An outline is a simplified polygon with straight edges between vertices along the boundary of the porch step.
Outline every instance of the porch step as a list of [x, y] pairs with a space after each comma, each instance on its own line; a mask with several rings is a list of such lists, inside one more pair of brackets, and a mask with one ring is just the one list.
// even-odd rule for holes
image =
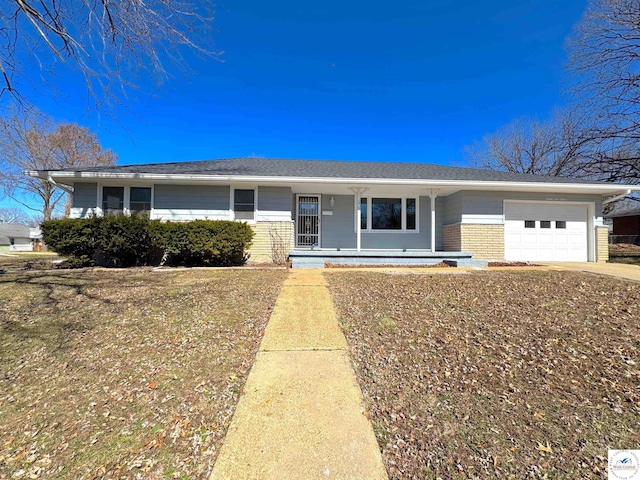
[[479, 268], [488, 266], [488, 261], [484, 260], [474, 259], [443, 259], [443, 262], [448, 265], [453, 267], [470, 268]]
[[433, 265], [445, 261], [452, 266], [469, 267], [477, 267], [488, 266], [486, 261], [472, 259], [473, 252], [433, 252], [425, 250], [367, 250], [358, 252], [354, 250], [293, 250], [289, 252], [289, 257], [292, 263], [292, 268], [324, 268], [326, 263], [360, 266], [367, 265], [387, 265], [402, 266]]

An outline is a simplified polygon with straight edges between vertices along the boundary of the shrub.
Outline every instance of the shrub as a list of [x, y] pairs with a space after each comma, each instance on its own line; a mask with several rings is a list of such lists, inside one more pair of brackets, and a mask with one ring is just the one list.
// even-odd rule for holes
[[41, 226], [43, 241], [47, 244], [49, 248], [62, 255], [77, 258], [88, 258], [92, 257], [97, 247], [99, 230], [100, 218], [94, 216], [86, 219], [65, 219], [44, 221]]
[[247, 258], [245, 253], [251, 244], [253, 236], [253, 230], [245, 223], [228, 221], [196, 220], [191, 222], [179, 223], [163, 223], [155, 220], [151, 227], [151, 232], [154, 240], [154, 244], [165, 252], [165, 258], [169, 264], [178, 264], [190, 266], [200, 265], [215, 266], [227, 266], [243, 264]]
[[226, 221], [199, 220], [182, 223], [162, 222], [158, 220], [150, 220], [143, 216], [126, 216], [93, 217], [85, 219], [68, 219], [47, 221], [42, 224], [43, 239], [51, 249], [65, 256], [72, 257], [74, 261], [68, 263], [85, 266], [94, 262], [101, 265], [127, 267], [137, 265], [157, 264], [161, 256], [168, 264], [194, 266], [198, 265], [213, 266], [241, 265], [247, 258], [245, 252], [250, 246], [253, 235], [252, 229], [245, 223]]

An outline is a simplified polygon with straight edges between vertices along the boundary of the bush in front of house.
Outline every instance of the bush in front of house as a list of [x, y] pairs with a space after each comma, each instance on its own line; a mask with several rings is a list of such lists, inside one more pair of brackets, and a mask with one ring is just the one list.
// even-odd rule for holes
[[167, 264], [193, 266], [201, 265], [210, 266], [230, 266], [243, 264], [247, 259], [246, 252], [251, 244], [254, 233], [250, 226], [243, 222], [216, 220], [193, 220], [195, 221], [177, 223], [156, 221], [150, 226], [155, 245], [164, 252], [163, 257]]
[[100, 217], [95, 216], [84, 219], [73, 219], [51, 220], [43, 223], [42, 227], [43, 239], [50, 249], [73, 260], [67, 264], [77, 266], [98, 265], [120, 267], [155, 265], [161, 262], [173, 265], [202, 266], [223, 266], [240, 265], [247, 260], [246, 252], [251, 244], [253, 232], [247, 223], [217, 220], [201, 220], [179, 223], [151, 220], [143, 216], [134, 215], [130, 216], [119, 215]]
[[99, 230], [100, 220], [97, 216], [81, 220], [69, 219], [62, 219], [45, 221], [41, 226], [43, 241], [48, 245], [49, 249], [54, 251], [65, 257], [69, 257], [70, 261], [68, 264], [71, 268], [94, 265], [95, 261], [92, 257], [97, 248], [97, 234]]

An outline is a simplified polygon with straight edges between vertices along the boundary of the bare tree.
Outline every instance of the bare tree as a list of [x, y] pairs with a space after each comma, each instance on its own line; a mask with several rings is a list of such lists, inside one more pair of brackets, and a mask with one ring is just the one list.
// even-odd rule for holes
[[[165, 64], [182, 63], [182, 46], [214, 58], [217, 54], [210, 48], [212, 23], [210, 2], [197, 0], [150, 0], [145, 2], [138, 0], [72, 0], [66, 1], [28, 0], [4, 0], [0, 5], [0, 37], [3, 41], [3, 47], [0, 51], [0, 98], [5, 94], [23, 101], [22, 88], [27, 84], [37, 86], [43, 83], [54, 91], [56, 86], [56, 68], [62, 62], [75, 71], [84, 79], [90, 99], [94, 106], [120, 101], [129, 87], [133, 86], [140, 71], [145, 70], [159, 81], [167, 75]], [[40, 71], [39, 77], [33, 78], [32, 71]]]
[[[50, 219], [55, 209], [61, 205], [67, 193], [54, 184], [45, 180], [24, 175], [25, 170], [42, 170], [114, 164], [118, 157], [110, 150], [102, 150], [96, 136], [87, 129], [74, 124], [65, 124], [55, 125], [51, 118], [31, 113], [20, 113], [0, 118], [0, 187], [4, 194], [31, 211], [40, 212], [45, 220]], [[34, 205], [32, 199], [36, 199], [38, 206]]]
[[482, 141], [465, 147], [465, 155], [472, 165], [481, 168], [519, 173], [554, 176], [584, 176], [583, 162], [592, 143], [586, 132], [586, 122], [576, 110], [566, 110], [558, 112], [553, 120], [544, 122], [535, 119], [519, 118], [502, 127], [495, 132], [484, 137]]
[[26, 223], [30, 221], [30, 217], [22, 210], [18, 208], [12, 207], [7, 208], [0, 208], [0, 223]]
[[583, 16], [568, 43], [570, 57], [569, 70], [574, 73], [575, 89], [580, 106], [593, 117], [593, 127], [590, 134], [594, 148], [586, 167], [589, 172], [599, 174], [606, 180], [640, 183], [640, 3], [636, 0], [591, 0]]

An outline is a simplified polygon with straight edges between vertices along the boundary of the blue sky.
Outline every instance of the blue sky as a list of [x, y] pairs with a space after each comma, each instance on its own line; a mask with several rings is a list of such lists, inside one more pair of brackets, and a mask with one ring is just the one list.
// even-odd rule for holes
[[586, 6], [586, 1], [474, 1], [458, 0], [380, 2], [326, 0], [322, 2], [225, 0], [217, 3], [214, 40], [224, 62], [187, 56], [192, 73], [176, 72], [158, 89], [141, 80], [141, 91], [153, 91], [153, 95], [131, 103], [131, 109], [116, 110], [118, 123], [103, 115], [86, 114], [81, 83], [71, 77], [60, 76], [61, 97], [35, 97], [34, 104], [54, 118], [85, 124], [97, 133], [103, 145], [118, 152], [121, 164], [175, 161], [253, 155], [271, 157], [428, 162], [459, 165], [465, 163], [461, 148], [520, 115], [544, 118], [563, 101], [565, 41]]

